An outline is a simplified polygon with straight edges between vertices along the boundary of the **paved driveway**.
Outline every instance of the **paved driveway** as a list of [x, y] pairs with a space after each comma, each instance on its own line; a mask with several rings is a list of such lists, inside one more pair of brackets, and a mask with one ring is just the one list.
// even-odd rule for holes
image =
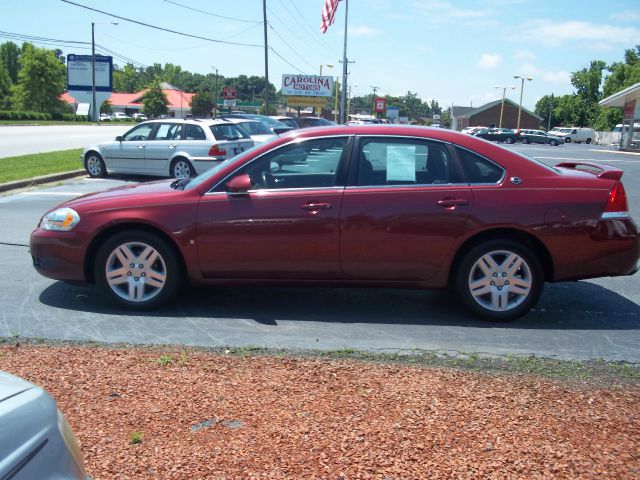
[[133, 126], [133, 124], [123, 124], [121, 125], [67, 125], [33, 126], [24, 125], [16, 126], [0, 126], [0, 158], [29, 154], [80, 148], [91, 144], [114, 139], [117, 135], [121, 135]]

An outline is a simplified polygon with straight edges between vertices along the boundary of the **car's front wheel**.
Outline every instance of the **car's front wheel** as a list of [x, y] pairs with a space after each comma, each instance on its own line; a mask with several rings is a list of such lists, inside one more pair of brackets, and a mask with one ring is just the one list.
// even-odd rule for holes
[[528, 138], [524, 137], [522, 139], [522, 143], [525, 144], [529, 144], [530, 142], [530, 140]]
[[515, 143], [514, 139], [511, 137], [507, 137], [506, 140], [505, 140], [507, 144], [511, 144]]
[[558, 145], [557, 141], [553, 140], [550, 140], [549, 144], [551, 145], [549, 146], [556, 146]]
[[587, 144], [591, 144], [592, 143], [592, 139], [590, 138], [589, 137], [586, 141]]
[[85, 169], [91, 177], [103, 177], [107, 175], [107, 172], [105, 164], [101, 156], [95, 152], [91, 152], [85, 156]]
[[171, 165], [171, 177], [178, 179], [188, 177], [195, 176], [196, 174], [195, 170], [192, 165], [187, 159], [183, 158], [176, 158]]
[[543, 288], [544, 278], [541, 265], [529, 248], [510, 240], [491, 240], [471, 248], [464, 256], [455, 274], [455, 286], [463, 303], [467, 308], [486, 319], [497, 321], [509, 321], [524, 315], [537, 303]]
[[571, 139], [570, 137], [566, 137], [565, 139], [565, 143], [571, 143]]
[[171, 299], [179, 289], [181, 273], [180, 265], [173, 249], [165, 240], [149, 232], [133, 230], [116, 234], [101, 245], [96, 256], [95, 271], [96, 284], [116, 303], [128, 308], [140, 309], [153, 308]]

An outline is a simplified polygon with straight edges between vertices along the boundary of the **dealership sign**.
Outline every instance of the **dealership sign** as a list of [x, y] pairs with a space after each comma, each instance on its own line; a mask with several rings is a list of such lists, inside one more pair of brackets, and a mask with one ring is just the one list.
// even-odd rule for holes
[[[70, 91], [92, 91], [92, 55], [83, 55], [69, 54], [67, 57], [67, 89]], [[95, 90], [98, 92], [112, 92], [112, 71], [113, 62], [111, 56], [95, 55]]]
[[281, 93], [286, 96], [291, 95], [300, 96], [323, 97], [331, 97], [333, 92], [333, 78], [329, 76], [302, 75], [282, 74], [282, 82]]
[[375, 98], [375, 109], [374, 107], [375, 112], [380, 113], [384, 113], [386, 109], [386, 98], [385, 98], [379, 97], [381, 98]]

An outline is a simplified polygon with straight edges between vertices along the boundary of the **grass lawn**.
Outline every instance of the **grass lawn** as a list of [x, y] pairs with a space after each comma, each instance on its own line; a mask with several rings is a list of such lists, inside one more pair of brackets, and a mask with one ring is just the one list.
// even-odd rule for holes
[[38, 176], [81, 169], [80, 155], [83, 149], [66, 150], [44, 153], [24, 155], [14, 157], [0, 158], [0, 183], [31, 178]]

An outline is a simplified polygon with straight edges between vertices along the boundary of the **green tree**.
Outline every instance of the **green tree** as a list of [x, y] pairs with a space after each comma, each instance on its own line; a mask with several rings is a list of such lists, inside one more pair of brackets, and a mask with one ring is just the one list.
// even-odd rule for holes
[[194, 95], [191, 100], [191, 107], [194, 117], [210, 117], [214, 106], [214, 96], [212, 92], [208, 90], [203, 90]]
[[606, 62], [599, 60], [590, 61], [590, 67], [572, 73], [571, 78], [571, 83], [575, 87], [579, 101], [574, 103], [577, 108], [578, 120], [577, 125], [584, 126], [591, 125], [594, 121], [598, 114], [599, 107], [598, 102], [602, 97], [602, 93], [600, 89], [602, 83], [603, 71], [606, 67]]
[[113, 113], [112, 106], [108, 100], [104, 102], [103, 102], [100, 109], [100, 113], [110, 114]]
[[141, 72], [130, 63], [121, 68], [114, 66], [113, 79], [113, 88], [115, 92], [130, 93], [134, 93], [140, 91], [143, 85]]
[[559, 124], [559, 119], [554, 115], [554, 111], [559, 104], [559, 97], [552, 95], [546, 95], [539, 99], [535, 106], [534, 113], [538, 115], [544, 119], [542, 123], [545, 127], [553, 128]]
[[12, 83], [8, 73], [4, 65], [0, 63], [0, 110], [11, 110], [11, 89]]
[[640, 45], [632, 49], [625, 50], [625, 62], [615, 62], [606, 68], [610, 73], [605, 80], [603, 88], [603, 96], [607, 97], [624, 89], [636, 83], [640, 82]]
[[20, 58], [21, 52], [19, 47], [14, 42], [6, 42], [0, 45], [0, 62], [5, 68], [13, 85], [18, 82], [18, 74], [20, 67]]
[[66, 68], [56, 57], [53, 51], [35, 47], [23, 45], [23, 53], [20, 60], [21, 67], [18, 76], [18, 82], [13, 88], [12, 104], [18, 109], [42, 112], [59, 112], [64, 110], [64, 103], [57, 98], [63, 93], [66, 86]]
[[159, 82], [157, 80], [152, 83], [143, 97], [143, 113], [150, 118], [155, 118], [168, 113], [168, 101], [160, 86]]

